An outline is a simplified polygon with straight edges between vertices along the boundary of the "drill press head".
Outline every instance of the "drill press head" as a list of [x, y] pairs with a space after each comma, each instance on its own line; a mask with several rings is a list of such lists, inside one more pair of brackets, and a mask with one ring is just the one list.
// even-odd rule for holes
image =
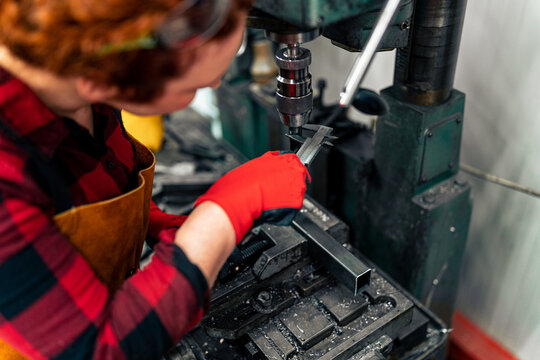
[[284, 125], [289, 126], [289, 135], [301, 135], [301, 127], [308, 122], [311, 112], [313, 104], [312, 79], [309, 69], [311, 62], [311, 54], [309, 50], [300, 46], [300, 44], [311, 40], [321, 34], [319, 29], [299, 32], [266, 32], [267, 36], [275, 42], [287, 45], [276, 52], [276, 62], [280, 70], [277, 80], [277, 88], [276, 92], [277, 108], [281, 119]]

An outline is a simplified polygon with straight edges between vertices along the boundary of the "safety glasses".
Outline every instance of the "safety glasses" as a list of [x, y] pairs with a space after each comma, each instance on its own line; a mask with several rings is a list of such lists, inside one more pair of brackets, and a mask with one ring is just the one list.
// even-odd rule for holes
[[112, 43], [106, 44], [99, 49], [97, 53], [102, 56], [110, 54], [142, 49], [154, 49], [159, 47], [171, 49], [186, 50], [197, 46], [205, 42], [217, 33], [224, 24], [227, 18], [232, 0], [185, 0], [175, 7], [171, 11], [160, 25], [150, 33], [144, 34], [138, 38], [117, 43]]

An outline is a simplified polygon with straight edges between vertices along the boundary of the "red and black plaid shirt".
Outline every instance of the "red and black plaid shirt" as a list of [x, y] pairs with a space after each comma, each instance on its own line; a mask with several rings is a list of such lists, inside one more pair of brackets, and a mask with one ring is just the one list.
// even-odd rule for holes
[[[145, 269], [128, 278], [112, 298], [81, 256], [58, 230], [51, 219], [57, 211], [52, 199], [29, 170], [29, 156], [10, 138], [0, 131], [0, 337], [29, 358], [86, 359], [157, 359], [201, 318], [208, 298], [207, 282], [199, 269], [190, 263], [182, 251], [173, 243], [174, 231], [171, 227], [181, 225], [183, 218], [164, 214], [152, 203], [149, 234], [159, 240], [154, 247], [155, 255]], [[56, 116], [23, 83], [0, 68], [0, 120], [50, 158], [60, 172], [75, 206], [96, 202], [120, 195], [131, 188], [135, 178], [134, 153], [114, 110], [106, 106], [94, 106], [94, 136], [72, 120]]]

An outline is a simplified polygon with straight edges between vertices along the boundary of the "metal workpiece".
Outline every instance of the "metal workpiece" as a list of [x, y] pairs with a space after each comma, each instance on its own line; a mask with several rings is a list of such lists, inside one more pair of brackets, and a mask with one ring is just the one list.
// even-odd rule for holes
[[308, 250], [312, 257], [322, 264], [337, 280], [351, 290], [355, 295], [365, 287], [369, 285], [371, 276], [371, 269], [349, 251], [341, 244], [313, 223], [311, 220], [300, 213], [293, 222], [293, 227], [308, 239]]
[[396, 55], [396, 61], [394, 77], [394, 91], [399, 99], [418, 105], [431, 106], [441, 104], [449, 99], [453, 86], [456, 67], [466, 6], [466, 0], [417, 0], [416, 2], [411, 35], [408, 46], [398, 49]]
[[384, 35], [392, 20], [400, 4], [400, 0], [388, 0], [374, 28], [370, 37], [362, 51], [362, 53], [356, 59], [344, 85], [343, 91], [341, 93], [339, 103], [341, 107], [348, 107], [352, 101], [353, 98], [364, 77]]

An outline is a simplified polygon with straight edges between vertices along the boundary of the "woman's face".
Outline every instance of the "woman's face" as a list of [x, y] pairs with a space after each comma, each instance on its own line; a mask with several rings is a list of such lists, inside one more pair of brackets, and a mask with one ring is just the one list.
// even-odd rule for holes
[[133, 103], [113, 100], [105, 102], [115, 107], [120, 108], [132, 113], [140, 115], [153, 115], [170, 113], [187, 107], [193, 99], [198, 89], [208, 87], [216, 88], [220, 85], [221, 79], [232, 61], [241, 43], [245, 26], [245, 14], [241, 14], [241, 18], [233, 32], [226, 37], [218, 40], [213, 40], [202, 45], [198, 50], [194, 59], [195, 63], [191, 66], [180, 77], [169, 80], [165, 85], [163, 94], [159, 97], [148, 103]]

